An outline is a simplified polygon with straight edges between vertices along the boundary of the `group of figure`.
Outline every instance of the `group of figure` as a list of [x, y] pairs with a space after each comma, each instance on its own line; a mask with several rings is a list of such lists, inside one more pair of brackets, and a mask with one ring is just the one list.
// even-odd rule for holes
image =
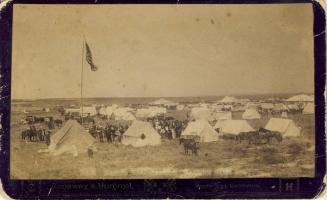
[[92, 136], [97, 139], [101, 142], [105, 142], [105, 140], [109, 143], [117, 142], [121, 142], [122, 137], [124, 132], [128, 129], [128, 125], [114, 125], [108, 124], [105, 126], [98, 126], [94, 124], [90, 129], [89, 131]]
[[163, 138], [168, 139], [172, 139], [179, 138], [182, 132], [186, 127], [187, 125], [187, 121], [181, 121], [171, 118], [156, 117], [154, 118], [148, 119], [148, 120], [161, 136]]
[[50, 137], [51, 131], [49, 130], [47, 130], [41, 127], [40, 128], [36, 128], [34, 125], [30, 125], [29, 128], [23, 131], [22, 131], [21, 135], [21, 139], [25, 141], [34, 142], [44, 142], [48, 145], [50, 145]]

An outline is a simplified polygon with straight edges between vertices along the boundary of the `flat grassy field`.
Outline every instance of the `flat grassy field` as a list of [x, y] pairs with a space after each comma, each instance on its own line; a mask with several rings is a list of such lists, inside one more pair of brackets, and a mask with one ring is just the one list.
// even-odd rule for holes
[[[28, 108], [33, 114], [38, 113], [30, 110], [41, 108], [33, 105], [12, 105], [11, 132], [10, 173], [12, 179], [72, 179], [126, 178], [223, 178], [236, 177], [240, 178], [251, 177], [314, 177], [314, 116], [297, 114], [289, 116], [298, 125], [302, 127], [301, 137], [295, 138], [286, 138], [280, 143], [275, 143], [264, 145], [250, 145], [246, 142], [240, 143], [234, 141], [222, 140], [210, 143], [201, 143], [198, 156], [185, 155], [182, 146], [179, 145], [178, 140], [163, 140], [162, 145], [158, 146], [137, 148], [129, 146], [96, 142], [97, 151], [91, 159], [85, 154], [80, 154], [76, 157], [69, 155], [51, 156], [46, 153], [38, 153], [39, 149], [48, 148], [44, 143], [36, 142], [25, 142], [20, 139], [20, 133], [28, 126], [20, 124], [20, 119], [24, 118], [23, 109]], [[264, 127], [270, 116], [264, 116], [259, 120], [247, 120], [255, 128]], [[58, 112], [40, 113], [40, 116], [53, 116], [57, 119], [61, 117]], [[240, 119], [241, 113], [233, 113], [233, 118]], [[182, 118], [184, 114], [172, 112]]]

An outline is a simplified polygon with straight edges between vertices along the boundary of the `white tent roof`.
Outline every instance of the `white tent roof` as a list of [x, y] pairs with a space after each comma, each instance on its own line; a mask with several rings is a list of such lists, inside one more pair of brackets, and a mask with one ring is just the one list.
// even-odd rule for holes
[[136, 117], [142, 117], [140, 118], [150, 117], [151, 113], [150, 113], [149, 109], [143, 108], [139, 108], [141, 109], [137, 109], [136, 113]]
[[179, 110], [183, 110], [185, 107], [186, 106], [182, 104], [178, 104], [180, 105], [177, 105], [176, 109]]
[[104, 108], [105, 107], [101, 108], [100, 107], [99, 113], [103, 115], [111, 116], [118, 107], [116, 104], [111, 105], [113, 106], [108, 106]]
[[195, 121], [189, 122], [189, 123], [184, 131], [182, 132], [181, 137], [190, 135], [199, 136], [200, 136], [200, 141], [203, 142], [208, 142], [217, 141], [218, 139], [218, 134], [207, 121], [203, 120], [197, 120]]
[[249, 102], [246, 104], [246, 108], [251, 109], [255, 109], [260, 106], [260, 103], [253, 102]]
[[295, 104], [288, 104], [287, 107], [288, 109], [293, 110], [298, 110], [299, 108], [299, 106]]
[[300, 134], [300, 128], [295, 125], [294, 121], [289, 119], [275, 118], [271, 118], [265, 127], [265, 129], [272, 131], [276, 131], [279, 132], [285, 136], [299, 136]]
[[267, 109], [267, 110], [275, 108], [273, 107], [275, 106], [271, 103], [261, 103], [261, 108], [263, 109]]
[[215, 111], [211, 113], [213, 118], [216, 120], [231, 119], [232, 119], [232, 112], [226, 111]]
[[222, 120], [224, 121], [219, 121], [216, 123], [220, 123], [216, 126], [215, 124], [215, 127], [222, 129], [219, 131], [223, 133], [234, 134], [238, 134], [241, 132], [247, 132], [254, 131], [254, 129], [250, 126], [246, 120]]
[[288, 111], [289, 110], [288, 107], [281, 103], [277, 103], [276, 105], [275, 103], [273, 110], [278, 111]]
[[218, 101], [222, 103], [227, 103], [238, 102], [239, 100], [237, 98], [229, 96], [225, 96], [222, 100]]
[[[145, 146], [150, 145], [160, 145], [161, 143], [161, 137], [152, 126], [147, 122], [139, 121], [135, 120], [132, 124], [127, 130], [124, 134], [122, 140], [122, 144], [127, 145], [131, 145], [137, 147]], [[142, 133], [146, 137], [142, 139]]]
[[61, 129], [60, 129], [53, 135], [52, 135], [50, 139], [49, 152], [54, 154], [55, 155], [59, 155], [66, 152], [76, 155], [79, 153], [83, 153], [87, 152], [87, 149], [92, 146], [95, 141], [95, 140], [79, 123], [75, 120], [68, 120]]
[[302, 95], [297, 95], [290, 98], [285, 101], [296, 102], [305, 102], [309, 101], [307, 102], [312, 102], [314, 101], [314, 97], [313, 95], [309, 96], [310, 95], [300, 94]]
[[[83, 115], [91, 114], [90, 115], [92, 116], [97, 114], [96, 109], [95, 107], [83, 107]], [[82, 113], [82, 109], [81, 107], [81, 111]]]
[[313, 103], [307, 103], [302, 112], [304, 114], [314, 114], [315, 110], [315, 107]]
[[242, 114], [242, 118], [245, 119], [260, 119], [261, 117], [261, 115], [256, 111], [258, 110], [252, 109], [248, 109]]
[[288, 117], [287, 112], [283, 111], [281, 115], [282, 118], [287, 118]]
[[191, 116], [195, 119], [199, 120], [203, 119], [206, 120], [210, 120], [212, 119], [211, 112], [209, 109], [201, 107], [194, 107], [196, 108], [192, 108], [191, 112]]
[[121, 118], [124, 120], [132, 120], [130, 121], [136, 120], [135, 116], [131, 113], [128, 113]]
[[214, 126], [214, 129], [221, 129], [223, 126], [223, 122], [224, 124], [225, 119], [221, 119], [219, 120], [218, 120]]
[[176, 105], [178, 104], [172, 101], [161, 98], [159, 99], [149, 103], [151, 105], [165, 105], [169, 106], [172, 105]]

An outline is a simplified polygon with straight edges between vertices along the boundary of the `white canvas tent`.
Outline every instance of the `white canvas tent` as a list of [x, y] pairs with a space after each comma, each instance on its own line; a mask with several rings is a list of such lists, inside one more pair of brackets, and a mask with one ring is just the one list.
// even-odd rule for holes
[[214, 129], [217, 130], [217, 129], [221, 130], [222, 127], [225, 120], [226, 119], [220, 119], [222, 120], [218, 120], [214, 126]]
[[192, 108], [191, 113], [191, 115], [194, 119], [199, 120], [203, 119], [206, 120], [210, 120], [208, 121], [212, 120], [211, 111], [209, 109], [201, 107], [194, 107], [196, 108]]
[[284, 111], [288, 111], [289, 110], [288, 107], [281, 103], [277, 103], [276, 105], [275, 103], [273, 110], [276, 111], [280, 112]]
[[260, 119], [261, 117], [259, 113], [258, 114], [257, 110], [253, 109], [248, 109], [242, 114], [242, 118], [245, 119]]
[[161, 137], [157, 131], [147, 122], [139, 121], [135, 120], [132, 124], [127, 130], [124, 134], [122, 140], [122, 144], [127, 145], [131, 145], [135, 147], [149, 146], [160, 145], [161, 143]]
[[175, 105], [179, 104], [172, 101], [161, 98], [157, 100], [149, 103], [149, 105], [158, 105], [173, 106], [177, 106]]
[[260, 105], [260, 103], [252, 102], [250, 102], [246, 104], [246, 108], [249, 109], [257, 109]]
[[80, 108], [66, 108], [65, 111], [66, 114], [68, 114], [71, 113], [69, 114], [74, 113], [80, 113]]
[[186, 129], [182, 132], [181, 137], [186, 136], [191, 136], [189, 135], [196, 136], [200, 136], [200, 141], [203, 142], [208, 142], [217, 141], [218, 139], [218, 134], [207, 121], [203, 120], [195, 120], [197, 121], [192, 121], [187, 125]]
[[130, 113], [131, 109], [127, 107], [120, 107], [122, 108], [118, 108], [114, 109], [112, 115], [113, 115], [115, 120], [135, 120], [135, 117]]
[[283, 111], [281, 115], [282, 118], [287, 118], [288, 117], [287, 112]]
[[296, 110], [294, 111], [299, 110], [299, 106], [296, 104], [288, 104], [287, 107], [289, 110]]
[[75, 120], [68, 120], [61, 129], [60, 129], [53, 135], [52, 135], [50, 139], [49, 152], [53, 154], [54, 155], [59, 155], [63, 153], [72, 153], [76, 157], [79, 153], [83, 153], [87, 152], [88, 148], [93, 148], [93, 144], [95, 141], [95, 139]]
[[271, 103], [261, 103], [261, 105], [260, 105], [262, 109], [269, 110], [273, 109], [274, 107], [275, 106]]
[[165, 107], [161, 107], [154, 106], [150, 107], [148, 109], [150, 113], [150, 116], [153, 117], [157, 115], [163, 114], [167, 113], [167, 109]]
[[122, 115], [122, 120], [132, 121], [136, 120], [135, 116], [131, 113], [126, 113], [123, 117]]
[[[97, 114], [96, 109], [97, 108], [93, 107], [89, 106], [91, 107], [83, 107], [83, 116], [89, 116], [87, 115], [93, 116]], [[82, 109], [80, 108], [81, 109], [80, 114], [82, 111]]]
[[292, 102], [312, 102], [314, 101], [314, 97], [312, 94], [311, 96], [303, 94], [299, 94], [301, 95], [298, 95], [291, 97], [285, 101]]
[[295, 125], [294, 121], [289, 119], [275, 118], [271, 118], [265, 127], [265, 129], [272, 131], [276, 131], [279, 132], [284, 136], [282, 137], [289, 136], [299, 136], [301, 131], [300, 128]]
[[182, 104], [180, 104], [176, 106], [176, 109], [179, 110], [184, 110], [185, 106]]
[[217, 120], [232, 119], [232, 112], [226, 111], [215, 111], [211, 113], [213, 118], [213, 119]]
[[228, 96], [226, 96], [217, 103], [234, 103], [239, 101], [237, 98]]
[[216, 125], [215, 126], [216, 130], [218, 128], [220, 133], [231, 134], [237, 135], [238, 134], [241, 132], [247, 132], [254, 131], [254, 129], [250, 126], [246, 120], [225, 120], [221, 121], [218, 121]]
[[150, 112], [147, 108], [139, 108], [141, 109], [137, 109], [136, 114], [135, 114], [137, 118], [145, 118], [150, 117], [151, 113]]
[[108, 117], [111, 117], [115, 111], [117, 108], [118, 110], [118, 105], [114, 104], [113, 105], [105, 107], [100, 108], [99, 113], [99, 114], [104, 115]]
[[308, 103], [304, 108], [302, 112], [302, 114], [314, 114], [315, 110], [315, 107], [313, 103]]

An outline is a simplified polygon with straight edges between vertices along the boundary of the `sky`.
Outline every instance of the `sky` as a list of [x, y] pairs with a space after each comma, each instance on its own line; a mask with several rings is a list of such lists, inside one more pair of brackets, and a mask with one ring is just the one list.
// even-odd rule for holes
[[[234, 94], [301, 93], [312, 93], [314, 89], [313, 28], [313, 16], [311, 4], [235, 5], [90, 5], [22, 5], [14, 4], [13, 31], [12, 74], [12, 99], [65, 98], [80, 97], [81, 85], [81, 70], [83, 65], [83, 97], [168, 97], [193, 96], [216, 96]], [[92, 51], [94, 62], [99, 68], [96, 72], [92, 72], [83, 55], [83, 42], [85, 38]]]

